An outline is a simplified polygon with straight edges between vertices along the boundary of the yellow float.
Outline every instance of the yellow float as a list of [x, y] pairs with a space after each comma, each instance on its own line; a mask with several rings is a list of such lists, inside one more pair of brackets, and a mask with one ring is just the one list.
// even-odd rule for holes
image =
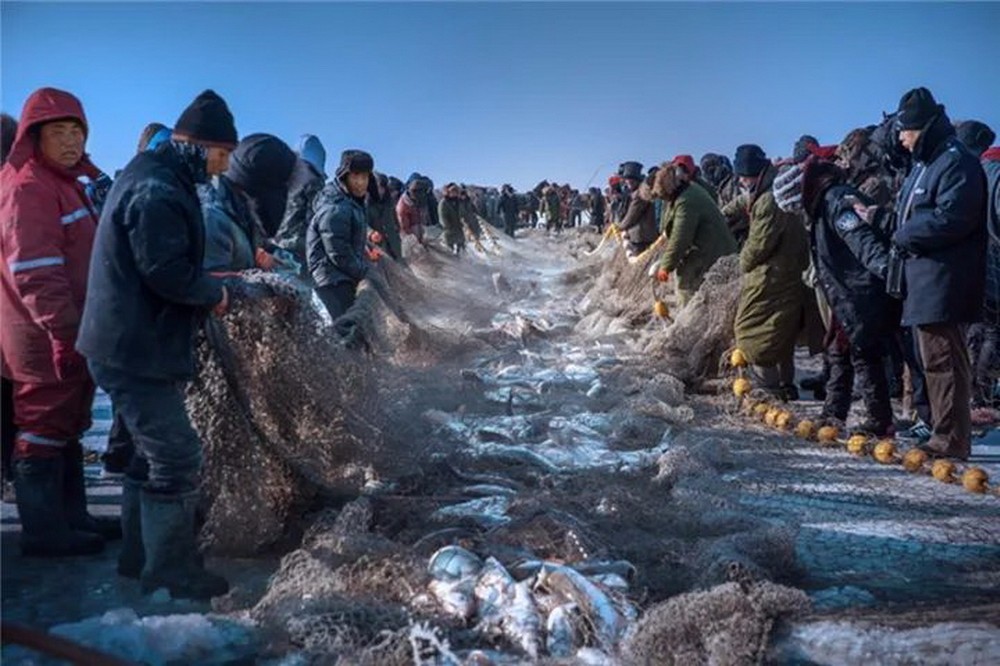
[[749, 393], [752, 388], [751, 382], [747, 378], [740, 377], [735, 380], [733, 384], [733, 393], [737, 398], [741, 398]]
[[879, 463], [886, 464], [892, 464], [895, 460], [895, 454], [896, 452], [894, 442], [891, 440], [883, 440], [877, 443], [873, 452], [873, 456]]
[[903, 457], [903, 467], [909, 472], [917, 472], [921, 470], [928, 459], [927, 453], [922, 450], [917, 448], [914, 448], [907, 451]]
[[987, 490], [988, 475], [984, 470], [978, 467], [970, 467], [962, 474], [962, 483], [964, 488], [970, 492], [984, 494]]
[[932, 476], [937, 480], [946, 483], [951, 483], [955, 481], [954, 475], [956, 470], [955, 464], [947, 460], [936, 460], [932, 466]]

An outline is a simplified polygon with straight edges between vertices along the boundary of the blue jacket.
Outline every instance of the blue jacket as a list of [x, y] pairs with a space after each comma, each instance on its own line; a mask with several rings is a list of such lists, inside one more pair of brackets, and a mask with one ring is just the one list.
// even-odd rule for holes
[[194, 376], [195, 335], [205, 316], [222, 298], [222, 281], [207, 275], [202, 266], [204, 250], [204, 226], [192, 167], [170, 142], [154, 151], [139, 154], [125, 167], [111, 189], [99, 222], [90, 265], [88, 289], [77, 344], [78, 350], [89, 359], [138, 376], [167, 380], [187, 380]]
[[914, 164], [901, 190], [896, 207], [897, 228], [892, 241], [906, 252], [905, 269], [906, 290], [902, 321], [905, 326], [972, 323], [980, 319], [985, 287], [987, 231], [986, 227], [986, 178], [978, 159], [969, 152], [956, 137], [947, 116], [942, 113], [923, 133], [914, 152]]
[[317, 287], [347, 283], [358, 284], [365, 276], [368, 269], [364, 253], [367, 237], [366, 213], [363, 200], [359, 201], [347, 193], [339, 180], [333, 180], [324, 187], [316, 204], [316, 211], [309, 224], [306, 236], [307, 259], [310, 272]]
[[244, 196], [236, 190], [225, 176], [219, 176], [213, 184], [203, 184], [198, 186], [206, 232], [204, 267], [206, 271], [242, 271], [256, 267], [255, 250], [263, 243], [263, 232], [259, 231]]

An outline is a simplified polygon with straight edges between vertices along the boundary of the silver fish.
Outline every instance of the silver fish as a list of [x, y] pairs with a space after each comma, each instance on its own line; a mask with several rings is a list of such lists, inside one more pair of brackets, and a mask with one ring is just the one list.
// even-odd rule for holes
[[569, 657], [573, 655], [577, 648], [582, 642], [582, 636], [576, 623], [577, 605], [571, 603], [558, 606], [549, 613], [546, 624], [546, 649], [551, 656], [558, 657]]
[[546, 563], [539, 573], [536, 584], [573, 602], [580, 608], [586, 621], [591, 627], [601, 646], [605, 648], [612, 648], [624, 632], [628, 624], [627, 620], [618, 610], [609, 595], [579, 572], [565, 566]]
[[445, 612], [466, 621], [472, 618], [476, 611], [476, 599], [474, 593], [475, 578], [471, 578], [455, 581], [432, 580], [428, 586], [429, 590]]
[[452, 581], [477, 575], [483, 566], [482, 560], [475, 554], [459, 546], [451, 545], [442, 548], [435, 552], [429, 560], [428, 571], [433, 578], [437, 580]]

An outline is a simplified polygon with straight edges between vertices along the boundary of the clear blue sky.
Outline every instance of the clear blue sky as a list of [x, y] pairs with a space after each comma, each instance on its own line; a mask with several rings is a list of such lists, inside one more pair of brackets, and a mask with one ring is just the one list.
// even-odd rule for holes
[[544, 178], [584, 186], [599, 167], [601, 180], [622, 161], [634, 158], [648, 165], [679, 153], [732, 152], [738, 143], [757, 142], [772, 156], [787, 154], [797, 136], [808, 131], [825, 143], [838, 142], [849, 129], [879, 120], [881, 111], [894, 109], [901, 94], [917, 84], [930, 87], [954, 118], [978, 118], [1000, 131], [1000, 4], [678, 4], [568, 3], [546, 4], [267, 4], [261, 3], [63, 4], [3, 2], [0, 59], [2, 109], [16, 115], [30, 91], [45, 85], [69, 89], [82, 99], [91, 123], [90, 153], [109, 173], [129, 160], [141, 128], [153, 119], [171, 125], [197, 92], [211, 86], [230, 103], [241, 135], [266, 130], [292, 143], [304, 132], [316, 133], [327, 146], [329, 169], [344, 147], [360, 147], [374, 153], [377, 169], [403, 177], [417, 169], [441, 184], [449, 180], [528, 187]]

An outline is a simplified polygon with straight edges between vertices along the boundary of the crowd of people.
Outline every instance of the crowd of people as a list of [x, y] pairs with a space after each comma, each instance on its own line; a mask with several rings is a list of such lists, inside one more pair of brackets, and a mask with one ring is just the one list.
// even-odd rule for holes
[[[653, 279], [673, 283], [680, 303], [688, 303], [717, 259], [738, 253], [744, 279], [735, 324], [736, 344], [750, 361], [756, 386], [786, 400], [796, 400], [794, 349], [805, 340], [824, 356], [824, 374], [803, 384], [824, 398], [823, 418], [843, 422], [857, 394], [869, 415], [862, 429], [879, 437], [894, 435], [893, 391], [902, 391], [915, 415], [910, 431], [932, 455], [965, 459], [970, 453], [972, 407], [994, 407], [1000, 310], [1000, 152], [989, 127], [972, 120], [953, 125], [942, 107], [923, 87], [905, 93], [895, 113], [829, 147], [803, 135], [787, 160], [771, 160], [758, 145], [740, 145], [733, 155], [678, 156], [646, 171], [640, 162], [623, 162], [604, 188], [579, 189], [544, 181], [528, 192], [450, 183], [437, 191], [430, 178], [414, 171], [405, 181], [378, 172], [371, 153], [345, 149], [329, 180], [325, 147], [315, 135], [304, 135], [295, 149], [269, 133], [239, 137], [233, 115], [221, 96], [206, 90], [184, 109], [172, 127], [152, 122], [142, 132], [135, 157], [112, 178], [93, 165], [85, 149], [90, 129], [81, 102], [69, 92], [44, 87], [29, 96], [18, 120], [4, 114], [0, 210], [0, 276], [5, 476], [13, 476], [25, 555], [60, 556], [99, 552], [107, 539], [124, 539], [118, 572], [140, 580], [146, 592], [166, 586], [174, 597], [206, 598], [226, 592], [227, 580], [205, 569], [194, 539], [202, 445], [185, 412], [184, 384], [195, 376], [195, 336], [208, 314], [222, 315], [230, 305], [227, 281], [244, 270], [284, 271], [311, 284], [333, 320], [348, 311], [367, 272], [384, 254], [404, 262], [403, 236], [427, 245], [427, 227], [440, 226], [446, 248], [458, 256], [494, 226], [514, 238], [519, 227], [543, 227], [552, 235], [585, 223], [621, 238], [631, 256], [660, 250]], [[111, 398], [115, 418], [104, 467], [124, 474], [121, 522], [95, 518], [87, 512], [80, 438], [89, 427], [96, 382]]]

